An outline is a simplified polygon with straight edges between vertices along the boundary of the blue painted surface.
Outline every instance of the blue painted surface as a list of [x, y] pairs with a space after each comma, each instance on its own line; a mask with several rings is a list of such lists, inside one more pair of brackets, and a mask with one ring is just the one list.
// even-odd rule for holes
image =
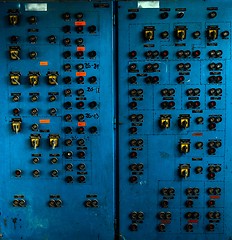
[[[1, 129], [0, 183], [1, 187], [0, 222], [1, 228], [0, 233], [1, 238], [6, 240], [21, 239], [29, 240], [62, 239], [100, 239], [104, 240], [113, 239], [114, 233], [114, 158], [113, 103], [112, 94], [113, 90], [112, 61], [112, 6], [110, 2], [106, 8], [94, 7], [94, 3], [83, 2], [75, 3], [47, 3], [47, 11], [25, 11], [25, 3], [0, 3], [1, 55], [1, 79], [0, 86], [2, 90], [0, 107]], [[20, 22], [15, 26], [9, 26], [8, 19], [8, 9], [19, 9]], [[83, 72], [87, 72], [82, 85], [76, 82], [76, 64], [84, 64]], [[21, 47], [20, 60], [9, 60], [9, 46], [17, 46]], [[85, 47], [84, 57], [80, 59], [76, 58], [77, 46], [75, 40], [80, 37], [85, 40], [81, 47]], [[29, 85], [28, 75], [29, 71], [35, 71], [40, 73], [38, 85], [34, 86]], [[17, 71], [21, 74], [21, 85], [10, 85], [9, 73]], [[77, 12], [83, 12], [84, 16], [78, 22], [86, 21], [82, 33], [76, 33], [75, 24], [79, 24], [75, 17]], [[58, 72], [58, 85], [49, 85], [46, 74], [50, 71]], [[77, 133], [78, 123], [77, 114], [84, 114], [85, 131], [82, 135]], [[31, 146], [30, 139], [31, 134], [41, 134], [40, 145], [36, 150]], [[11, 120], [20, 118], [22, 122], [21, 131], [17, 134], [12, 131]], [[59, 134], [59, 145], [54, 150], [49, 144], [49, 134]], [[12, 205], [13, 200], [23, 200], [27, 203], [25, 207], [16, 207]], [[98, 200], [98, 207], [84, 207], [87, 200]], [[49, 207], [48, 202], [54, 200], [59, 202], [59, 198], [62, 202], [61, 207]], [[61, 15], [68, 11], [71, 15], [70, 21], [64, 21]], [[29, 35], [37, 35], [37, 43], [29, 43], [28, 39]], [[36, 16], [37, 24], [29, 24], [27, 19], [31, 16]], [[28, 53], [35, 50], [38, 54], [36, 59], [30, 59]], [[31, 93], [39, 94], [37, 102], [30, 101]], [[71, 51], [71, 58], [64, 60], [63, 51]], [[12, 94], [21, 94], [19, 102], [13, 102]], [[50, 35], [55, 35], [56, 39], [55, 43], [51, 44], [47, 41]], [[63, 66], [66, 62], [71, 64], [71, 71], [64, 71]], [[64, 46], [63, 42], [64, 38], [70, 38], [71, 42], [70, 46]], [[72, 114], [72, 121], [68, 122], [63, 119], [66, 114]], [[69, 76], [73, 79], [70, 84], [65, 84], [63, 78]], [[10, 41], [10, 36], [19, 36], [17, 44]], [[51, 108], [57, 108], [57, 114], [52, 116], [48, 113]], [[79, 109], [75, 106], [81, 100], [85, 104], [83, 109]], [[32, 108], [38, 108], [38, 116], [31, 116]], [[64, 143], [65, 139], [72, 139], [72, 145], [67, 147]], [[70, 33], [64, 33], [62, 29], [66, 25], [70, 26]], [[88, 79], [96, 75], [97, 81], [91, 85]], [[88, 54], [92, 50], [96, 51], [96, 57], [91, 59]], [[33, 163], [34, 154], [39, 154], [39, 163]], [[77, 89], [84, 89], [84, 96], [77, 96]], [[85, 139], [84, 146], [77, 146], [78, 139]], [[67, 171], [65, 164], [73, 164], [73, 171]], [[33, 177], [33, 170], [40, 170], [40, 177]], [[51, 177], [51, 170], [58, 170], [58, 177]], [[91, 25], [96, 25], [96, 30], [92, 34], [88, 30]], [[92, 101], [96, 101], [97, 106], [91, 109], [88, 104]], [[17, 116], [13, 115], [13, 108], [19, 108], [20, 112]], [[64, 156], [69, 151], [73, 151], [73, 156], [69, 159]], [[73, 176], [73, 181], [69, 184], [65, 180], [67, 176]], [[38, 131], [32, 131], [31, 124], [38, 124]], [[65, 109], [64, 104], [71, 101], [72, 105], [70, 109]], [[65, 127], [72, 127], [72, 132], [66, 134], [64, 131]], [[80, 158], [76, 155], [81, 151], [85, 152], [85, 158]], [[56, 101], [51, 102], [47, 99], [52, 95], [56, 95]], [[65, 96], [64, 91], [68, 89], [72, 91], [71, 96]], [[92, 134], [89, 130], [93, 126], [97, 127], [97, 132]], [[86, 180], [82, 183], [78, 182], [79, 176], [85, 176]], [[79, 164], [85, 164], [85, 170], [78, 170]], [[21, 176], [15, 177], [15, 170], [21, 170]], [[58, 162], [53, 164], [50, 162], [53, 157], [57, 157]], [[49, 124], [40, 123], [41, 119], [50, 120]], [[47, 62], [48, 66], [41, 66], [39, 62]]]
[[[122, 239], [137, 240], [145, 239], [154, 240], [184, 239], [193, 240], [219, 239], [224, 240], [231, 239], [231, 185], [232, 181], [231, 174], [231, 83], [230, 79], [231, 71], [231, 36], [225, 39], [221, 38], [221, 33], [226, 30], [231, 33], [231, 11], [232, 6], [230, 1], [203, 1], [199, 0], [189, 1], [160, 1], [160, 9], [137, 9], [137, 2], [119, 2], [119, 23], [118, 27], [119, 35], [119, 139], [120, 179], [120, 234]], [[177, 83], [176, 78], [184, 74], [176, 70], [179, 63], [191, 63], [191, 69], [182, 84]], [[175, 53], [180, 50], [200, 50], [201, 54], [199, 58], [190, 57], [178, 59]], [[216, 26], [220, 27], [218, 39], [210, 42], [206, 36], [207, 26]], [[144, 54], [148, 50], [161, 52], [166, 50], [170, 53], [167, 58], [147, 59]], [[214, 99], [207, 93], [212, 88], [222, 88], [222, 95], [215, 99], [216, 107], [210, 109], [207, 104]], [[210, 199], [208, 192], [209, 187], [218, 187], [222, 189], [220, 195], [213, 194], [213, 198], [216, 197], [214, 207], [208, 207], [207, 203]], [[176, 40], [174, 30], [176, 26], [187, 26], [186, 40]], [[187, 114], [191, 117], [189, 128], [182, 129], [177, 125], [180, 114]], [[221, 147], [216, 149], [216, 155], [208, 155], [208, 144], [209, 140], [221, 140]], [[222, 121], [217, 124], [216, 130], [208, 130], [208, 120], [211, 115], [216, 116], [221, 116]], [[190, 153], [182, 154], [178, 150], [179, 142], [184, 139], [190, 140]], [[170, 128], [161, 130], [159, 123], [161, 115], [171, 115]], [[144, 26], [155, 27], [153, 40], [148, 41], [143, 38]], [[190, 164], [190, 174], [186, 179], [180, 176], [178, 168], [182, 164]], [[220, 165], [221, 171], [217, 173], [215, 179], [208, 179], [208, 168], [212, 165]], [[218, 75], [223, 77], [222, 83], [217, 84], [208, 82], [209, 73], [218, 72]], [[144, 72], [144, 66], [149, 63], [159, 63], [159, 72]], [[200, 88], [200, 94], [194, 98], [186, 96], [186, 89]], [[208, 54], [209, 50], [223, 50], [222, 58], [209, 58]], [[143, 114], [144, 118], [139, 124], [131, 122], [129, 118], [132, 114]], [[221, 71], [210, 71], [208, 66], [211, 62], [224, 64]], [[200, 106], [195, 111], [186, 107], [186, 102], [191, 101], [200, 101]], [[162, 188], [175, 188], [175, 194], [171, 197], [161, 195]], [[159, 82], [155, 84], [146, 84], [144, 79], [148, 76], [159, 76]], [[161, 109], [161, 103], [165, 101], [174, 101], [176, 106], [172, 109]], [[199, 188], [199, 196], [186, 196], [186, 188]], [[162, 97], [161, 89], [175, 89], [175, 94], [170, 97]], [[131, 213], [142, 211], [145, 219], [139, 220], [131, 220]], [[134, 89], [143, 89], [143, 95], [139, 97], [130, 97], [129, 92]], [[210, 211], [218, 211], [221, 215], [219, 219], [210, 220], [207, 216]], [[142, 146], [130, 147], [129, 142], [133, 139], [143, 139]], [[158, 216], [160, 212], [172, 212], [171, 220], [167, 219], [161, 220]], [[207, 14], [215, 10], [207, 10], [208, 7], [218, 7], [216, 18], [210, 19]], [[130, 165], [143, 163], [143, 171], [130, 171]], [[195, 219], [186, 219], [186, 212], [199, 212], [199, 217]], [[128, 65], [136, 63], [138, 72], [128, 72]], [[161, 39], [160, 34], [163, 30], [169, 32], [169, 38]], [[176, 8], [186, 8], [183, 18], [177, 18], [177, 13], [184, 11]], [[193, 202], [193, 206], [188, 209], [184, 203], [190, 198]], [[201, 35], [198, 39], [194, 39], [191, 34], [196, 31], [200, 31]], [[129, 134], [129, 128], [137, 126], [137, 134]], [[193, 228], [191, 232], [186, 232], [186, 225], [191, 221]], [[128, 53], [135, 50], [138, 55], [130, 60]], [[137, 77], [137, 82], [133, 84], [129, 83], [128, 79], [133, 76]], [[138, 106], [134, 109], [129, 109], [128, 104], [134, 101]], [[203, 124], [196, 124], [196, 117], [204, 117]], [[161, 200], [168, 200], [168, 208], [161, 207]], [[196, 174], [195, 170], [198, 165], [204, 169], [201, 174]], [[169, 15], [166, 19], [160, 19], [160, 14], [167, 11]], [[198, 141], [203, 143], [203, 149], [196, 149], [195, 145]], [[214, 231], [210, 231], [206, 228], [210, 223], [214, 224]], [[159, 224], [165, 224], [165, 231], [161, 232], [158, 228]], [[128, 157], [131, 152], [137, 152], [137, 158]], [[134, 184], [128, 180], [133, 176], [138, 176]], [[128, 19], [131, 13], [136, 13], [136, 19]], [[131, 226], [137, 227], [137, 231], [131, 231]]]

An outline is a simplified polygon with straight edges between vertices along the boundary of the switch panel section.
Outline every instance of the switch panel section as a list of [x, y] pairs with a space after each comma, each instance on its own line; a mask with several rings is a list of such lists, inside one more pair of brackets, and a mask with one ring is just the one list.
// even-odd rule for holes
[[220, 1], [209, 1], [197, 0], [193, 2], [164, 0], [145, 3], [141, 1], [119, 2], [118, 6], [119, 59], [118, 57], [119, 75], [119, 170], [120, 227], [119, 232], [121, 239], [160, 239], [165, 240], [176, 239], [180, 240], [231, 239], [230, 221], [232, 198], [230, 187], [232, 183], [231, 166], [231, 143], [232, 139], [231, 118], [231, 56], [231, 16], [232, 6], [230, 1], [223, 1], [223, 7]]
[[1, 154], [0, 158], [1, 166], [0, 176], [1, 190], [0, 220], [2, 223], [0, 233], [0, 238], [7, 239], [31, 239], [36, 240], [47, 239], [51, 240], [60, 239], [113, 239], [114, 233], [114, 165], [113, 161], [114, 153], [113, 103], [112, 48], [112, 2], [104, 4], [94, 2], [81, 1], [64, 3], [0, 3], [0, 21], [2, 53], [0, 57], [1, 63], [1, 77], [0, 86], [2, 90], [0, 118], [1, 122]]

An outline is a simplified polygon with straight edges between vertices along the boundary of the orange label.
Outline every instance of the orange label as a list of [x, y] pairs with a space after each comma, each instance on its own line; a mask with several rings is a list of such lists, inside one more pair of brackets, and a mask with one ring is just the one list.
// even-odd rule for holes
[[221, 197], [217, 195], [212, 195], [214, 196], [210, 196], [210, 199], [219, 199]]
[[86, 22], [84, 21], [76, 21], [75, 24], [75, 26], [86, 26]]
[[193, 133], [192, 136], [203, 136], [203, 133]]
[[76, 76], [86, 76], [86, 72], [76, 72]]
[[85, 47], [77, 47], [77, 51], [85, 51]]
[[86, 126], [86, 122], [78, 122], [78, 126], [81, 127], [85, 127]]
[[46, 61], [41, 61], [40, 64], [40, 66], [48, 66], [48, 62]]
[[196, 219], [192, 219], [187, 221], [190, 223], [198, 223], [198, 220]]
[[39, 123], [40, 122], [42, 124], [49, 124], [50, 123], [50, 119], [40, 119]]

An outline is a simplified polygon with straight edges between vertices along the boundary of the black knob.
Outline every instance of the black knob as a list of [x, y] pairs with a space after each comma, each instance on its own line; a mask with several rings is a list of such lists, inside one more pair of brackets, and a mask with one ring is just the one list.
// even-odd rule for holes
[[72, 139], [66, 139], [64, 143], [65, 143], [66, 146], [71, 146], [72, 144]]
[[76, 32], [79, 33], [83, 32], [83, 26], [77, 26], [76, 28]]
[[71, 52], [70, 51], [66, 51], [64, 52], [63, 53], [63, 57], [66, 59], [71, 57]]
[[192, 52], [193, 57], [199, 57], [201, 54], [202, 53], [198, 50], [196, 50]]
[[129, 15], [128, 13], [128, 18], [131, 20], [135, 19], [137, 17], [136, 13], [130, 13]]
[[88, 104], [91, 109], [95, 108], [97, 106], [97, 102], [95, 101], [93, 101]]
[[85, 158], [85, 152], [84, 151], [80, 151], [78, 152], [77, 153], [77, 157], [80, 158]]
[[70, 13], [67, 12], [63, 14], [62, 17], [65, 21], [66, 21], [70, 20], [71, 16]]
[[64, 92], [65, 97], [66, 96], [70, 96], [72, 94], [72, 90], [70, 89], [65, 89]]
[[33, 24], [37, 23], [37, 18], [35, 16], [31, 16], [28, 18], [28, 22], [31, 24]]
[[82, 96], [84, 93], [84, 89], [78, 89], [76, 92], [76, 93], [78, 96]]
[[70, 76], [66, 76], [68, 77], [64, 77], [63, 80], [65, 84], [67, 84], [71, 83], [71, 79], [72, 80]]
[[84, 132], [84, 128], [82, 127], [78, 127], [77, 130], [78, 135], [79, 134], [83, 134]]
[[177, 18], [183, 18], [184, 16], [184, 12], [181, 12], [177, 13]]
[[84, 64], [77, 64], [76, 67], [76, 69], [80, 71], [80, 70], [84, 69]]
[[69, 46], [71, 42], [71, 39], [69, 38], [65, 38], [64, 40], [63, 38], [63, 43], [65, 46]]
[[65, 179], [66, 182], [69, 183], [73, 182], [73, 177], [71, 176], [66, 176]]
[[229, 35], [229, 31], [223, 31], [221, 34], [221, 36], [223, 39], [228, 37]]
[[64, 71], [70, 71], [71, 69], [71, 64], [67, 63], [68, 64], [64, 64], [63, 67]]
[[64, 105], [63, 105], [65, 109], [70, 109], [72, 105], [72, 103], [70, 102], [65, 102]]
[[72, 120], [72, 115], [71, 114], [67, 114], [64, 116], [64, 120], [67, 122], [73, 121]]
[[75, 14], [75, 18], [78, 20], [79, 20], [83, 19], [83, 15], [84, 16], [82, 12], [78, 12], [80, 13]]
[[65, 127], [64, 130], [65, 134], [71, 134], [72, 132], [72, 128], [68, 126], [69, 127]]
[[135, 58], [137, 56], [137, 52], [135, 51], [130, 51], [128, 55], [129, 55], [130, 58]]
[[75, 41], [76, 44], [79, 45], [83, 44], [83, 40], [84, 42], [83, 38], [77, 38]]
[[13, 43], [17, 43], [19, 39], [19, 37], [14, 35], [10, 37], [10, 41]]
[[162, 39], [165, 39], [169, 37], [169, 33], [166, 31], [165, 31], [160, 34], [160, 35]]
[[76, 106], [79, 110], [80, 109], [84, 107], [84, 102], [82, 101], [78, 102], [77, 102]]
[[37, 55], [37, 52], [33, 51], [31, 52], [29, 52], [29, 58], [32, 59], [36, 59]]
[[78, 122], [79, 121], [83, 121], [84, 119], [84, 114], [78, 114], [77, 117]]
[[97, 132], [97, 128], [98, 127], [94, 126], [89, 128], [89, 132], [92, 134]]
[[182, 50], [178, 51], [177, 51], [176, 55], [179, 59], [180, 58], [184, 57], [184, 51]]
[[51, 43], [55, 43], [56, 41], [56, 37], [54, 35], [50, 35], [48, 38], [48, 42]]
[[131, 84], [135, 84], [137, 81], [137, 80], [136, 76], [133, 76], [128, 78], [128, 82]]
[[69, 151], [65, 152], [64, 153], [65, 158], [69, 159], [72, 158], [73, 154], [73, 152]]
[[91, 76], [88, 80], [90, 84], [92, 84], [96, 83], [97, 79], [95, 76]]
[[71, 31], [71, 27], [68, 25], [65, 26], [64, 25], [62, 29], [64, 33], [70, 33]]
[[167, 50], [163, 50], [165, 51], [160, 52], [160, 56], [163, 58], [164, 58], [168, 57], [169, 53]]
[[82, 51], [77, 51], [76, 54], [77, 59], [78, 58], [82, 58], [84, 54], [84, 52]]
[[168, 18], [169, 15], [168, 12], [164, 12], [160, 14], [161, 19], [165, 19]]
[[78, 139], [77, 141], [77, 145], [81, 146], [85, 145], [85, 140], [83, 139]]
[[93, 33], [96, 32], [96, 26], [94, 25], [92, 25], [88, 27], [88, 29], [89, 33]]
[[37, 41], [37, 36], [33, 35], [32, 35], [28, 37], [28, 41], [31, 43], [36, 43]]
[[211, 19], [216, 17], [217, 16], [217, 12], [213, 11], [209, 13], [208, 12], [208, 17], [211, 18]]
[[91, 58], [95, 58], [96, 56], [96, 51], [90, 51], [88, 54], [89, 57]]
[[78, 84], [83, 84], [84, 82], [84, 78], [82, 77], [78, 77], [76, 80]]
[[193, 38], [197, 39], [198, 38], [199, 38], [201, 34], [200, 31], [195, 31], [193, 34]]

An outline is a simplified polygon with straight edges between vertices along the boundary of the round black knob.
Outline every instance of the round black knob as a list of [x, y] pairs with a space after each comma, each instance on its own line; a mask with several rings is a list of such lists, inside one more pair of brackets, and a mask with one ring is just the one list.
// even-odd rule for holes
[[66, 76], [68, 77], [64, 77], [63, 80], [65, 84], [67, 84], [71, 83], [71, 79], [72, 80], [70, 76]]
[[63, 43], [65, 46], [69, 46], [71, 42], [71, 39], [69, 38], [65, 38], [64, 40], [63, 38]]
[[63, 67], [64, 71], [70, 71], [71, 69], [71, 64], [67, 63], [68, 64], [64, 64]]
[[89, 132], [92, 134], [97, 132], [97, 128], [98, 127], [94, 126], [89, 128]]
[[64, 25], [62, 29], [64, 33], [70, 33], [71, 29], [72, 28], [68, 25], [65, 26]]
[[76, 106], [79, 110], [80, 109], [84, 107], [84, 102], [82, 101], [78, 102], [77, 102]]
[[71, 57], [71, 52], [70, 51], [66, 51], [64, 52], [63, 53], [63, 57], [66, 59]]
[[84, 16], [82, 12], [78, 12], [80, 13], [75, 14], [75, 18], [78, 20], [79, 20], [83, 19], [83, 15]]
[[168, 18], [169, 15], [168, 12], [164, 12], [160, 14], [161, 19], [165, 19]]
[[66, 139], [64, 142], [66, 146], [71, 146], [72, 144], [72, 139]]
[[160, 34], [160, 35], [162, 39], [165, 39], [169, 37], [169, 33], [166, 31], [165, 31]]
[[89, 33], [93, 33], [96, 32], [96, 26], [94, 25], [92, 25], [88, 27], [88, 29]]
[[37, 52], [33, 51], [31, 52], [29, 52], [29, 58], [32, 59], [36, 59], [37, 55]]
[[84, 119], [84, 114], [78, 114], [77, 117], [78, 122], [79, 121], [83, 121]]
[[217, 12], [213, 11], [209, 13], [208, 12], [208, 17], [211, 18], [211, 19], [216, 17], [217, 16]]
[[84, 78], [82, 77], [78, 77], [76, 80], [78, 84], [83, 84], [84, 82]]
[[64, 130], [64, 132], [67, 134], [71, 134], [72, 132], [72, 128], [68, 126], [69, 127], [65, 127]]
[[130, 13], [129, 15], [128, 13], [128, 18], [131, 20], [135, 19], [137, 17], [136, 13]]
[[69, 159], [72, 158], [73, 154], [73, 152], [69, 151], [65, 152], [64, 153], [65, 158]]
[[88, 54], [89, 57], [91, 58], [95, 58], [96, 56], [96, 51], [90, 51]]
[[197, 39], [198, 38], [199, 38], [201, 34], [200, 31], [195, 31], [193, 34], [193, 38]]
[[70, 96], [72, 94], [72, 90], [70, 89], [65, 89], [64, 92], [65, 97], [66, 96]]
[[91, 109], [95, 108], [97, 106], [97, 102], [95, 101], [93, 101], [88, 104]]
[[78, 139], [77, 141], [77, 145], [81, 146], [85, 145], [85, 140], [83, 139]]
[[129, 54], [130, 59], [131, 58], [135, 58], [137, 56], [137, 52], [135, 51], [130, 51]]
[[71, 16], [70, 13], [67, 12], [63, 14], [62, 17], [65, 21], [66, 21], [70, 20]]
[[31, 24], [33, 24], [37, 23], [37, 18], [35, 16], [31, 16], [28, 18], [28, 22]]
[[63, 106], [64, 106], [65, 109], [67, 109], [71, 108], [72, 104], [71, 102], [65, 102]]
[[10, 37], [10, 41], [13, 43], [17, 43], [19, 39], [19, 37], [14, 35]]
[[76, 93], [78, 96], [82, 96], [84, 93], [84, 89], [78, 89], [76, 92]]
[[184, 16], [184, 12], [181, 12], [177, 13], [177, 18], [183, 18]]
[[71, 176], [66, 176], [65, 179], [66, 182], [69, 183], [73, 182], [73, 177]]
[[83, 32], [83, 26], [77, 26], [76, 28], [76, 32], [79, 33]]
[[51, 43], [55, 43], [56, 42], [56, 38], [55, 35], [50, 35], [48, 38], [48, 42]]
[[227, 38], [229, 35], [229, 31], [223, 31], [221, 34], [222, 39], [223, 38]]
[[36, 43], [37, 39], [37, 36], [33, 35], [32, 35], [28, 37], [28, 41], [31, 43]]
[[88, 80], [90, 84], [92, 84], [96, 83], [97, 79], [95, 76], [91, 76], [91, 78], [90, 76]]
[[83, 44], [84, 41], [83, 38], [77, 38], [75, 41], [76, 44], [79, 45]]

